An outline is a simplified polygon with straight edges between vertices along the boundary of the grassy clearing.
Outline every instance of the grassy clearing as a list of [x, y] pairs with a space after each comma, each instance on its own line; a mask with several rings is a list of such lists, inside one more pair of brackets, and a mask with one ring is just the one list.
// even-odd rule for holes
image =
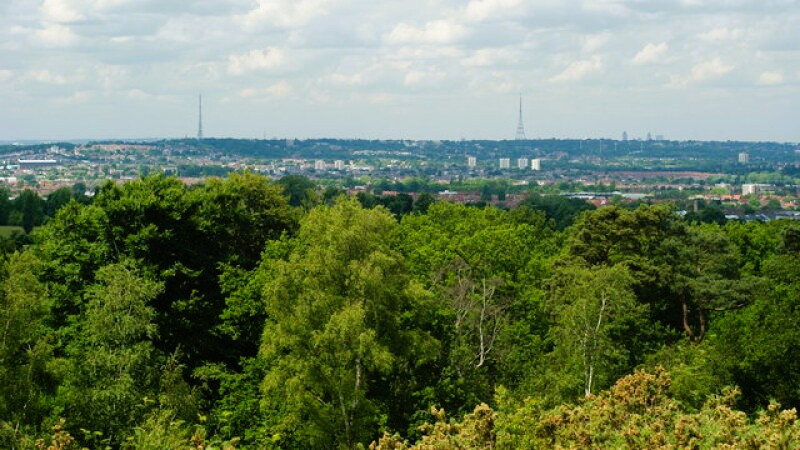
[[14, 232], [18, 232], [19, 233], [24, 234], [24, 229], [20, 226], [14, 226], [8, 225], [10, 226], [0, 226], [0, 236], [3, 237], [7, 237], [11, 236]]

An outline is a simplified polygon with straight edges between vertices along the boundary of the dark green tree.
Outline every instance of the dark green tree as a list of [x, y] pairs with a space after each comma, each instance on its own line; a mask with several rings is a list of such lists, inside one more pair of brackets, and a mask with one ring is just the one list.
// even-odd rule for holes
[[[295, 217], [277, 187], [260, 175], [233, 175], [225, 180], [210, 180], [207, 184], [191, 189], [176, 179], [156, 176], [118, 186], [110, 183], [102, 187], [91, 205], [69, 204], [42, 231], [36, 250], [47, 263], [44, 279], [52, 285], [59, 323], [66, 323], [69, 317], [82, 311], [83, 291], [93, 282], [95, 273], [101, 266], [130, 259], [139, 261], [165, 288], [149, 304], [156, 310], [155, 322], [161, 331], [156, 341], [157, 347], [168, 355], [179, 348], [193, 367], [210, 360], [234, 365], [243, 354], [256, 354], [254, 344], [234, 343], [230, 335], [220, 329], [226, 304], [218, 279], [227, 266], [249, 271], [256, 266], [265, 243], [294, 227]], [[202, 342], [195, 337], [201, 334], [208, 336]]]
[[67, 187], [63, 187], [49, 194], [46, 199], [45, 206], [45, 215], [48, 217], [54, 217], [57, 211], [64, 206], [69, 203], [73, 196], [72, 190]]
[[41, 225], [44, 221], [45, 217], [45, 201], [34, 191], [27, 189], [20, 193], [18, 197], [13, 200], [12, 203], [14, 213], [12, 222], [17, 225], [22, 226], [26, 233], [30, 233], [34, 227]]
[[317, 200], [316, 189], [318, 185], [305, 176], [299, 175], [288, 175], [279, 179], [277, 183], [284, 188], [285, 195], [287, 196], [290, 205], [296, 207], [304, 207], [309, 208], [316, 204]]
[[10, 197], [10, 192], [6, 186], [0, 186], [0, 225], [8, 225], [13, 206]]
[[533, 194], [520, 205], [544, 212], [547, 218], [552, 220], [556, 229], [562, 230], [574, 223], [580, 214], [586, 211], [596, 209], [593, 205], [583, 200], [574, 198], [569, 198], [558, 195], [543, 195]]
[[417, 213], [425, 214], [433, 203], [435, 202], [435, 198], [429, 193], [425, 192], [420, 194], [414, 203], [413, 210]]

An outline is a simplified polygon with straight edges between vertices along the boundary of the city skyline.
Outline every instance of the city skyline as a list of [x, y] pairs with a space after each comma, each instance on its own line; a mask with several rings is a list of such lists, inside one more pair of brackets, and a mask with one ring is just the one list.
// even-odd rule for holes
[[0, 7], [0, 141], [33, 140], [179, 138], [198, 134], [198, 93], [203, 92], [203, 136], [253, 138], [259, 137], [401, 139], [514, 139], [521, 92], [527, 138], [603, 138], [628, 132], [632, 139], [651, 133], [677, 139], [800, 142], [796, 118], [800, 97], [800, 2], [792, 0], [693, 0], [641, 2], [631, 0], [537, 1], [509, 0], [436, 0], [396, 3], [352, 0], [226, 0], [213, 3], [196, 0], [177, 3], [124, 0], [11, 0]]

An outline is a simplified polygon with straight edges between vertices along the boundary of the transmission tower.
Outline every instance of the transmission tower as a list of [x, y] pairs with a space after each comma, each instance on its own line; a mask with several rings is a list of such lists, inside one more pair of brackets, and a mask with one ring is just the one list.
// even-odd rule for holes
[[202, 112], [202, 95], [200, 95], [199, 98], [198, 122], [198, 126], [197, 139], [202, 141], [203, 137]]
[[525, 140], [527, 139], [525, 134], [523, 121], [522, 106], [522, 98], [520, 94], [519, 113], [519, 119], [516, 132], [515, 140]]

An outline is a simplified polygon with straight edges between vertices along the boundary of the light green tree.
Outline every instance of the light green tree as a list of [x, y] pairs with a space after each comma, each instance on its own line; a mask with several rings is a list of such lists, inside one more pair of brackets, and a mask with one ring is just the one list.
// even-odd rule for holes
[[52, 372], [49, 365], [52, 361], [53, 346], [50, 337], [50, 331], [45, 324], [49, 311], [47, 290], [38, 280], [36, 275], [42, 264], [29, 252], [12, 254], [3, 267], [4, 276], [0, 288], [0, 448], [15, 448], [20, 440], [24, 439], [24, 432], [37, 425], [48, 413]]
[[154, 401], [160, 372], [158, 354], [152, 343], [157, 331], [154, 322], [155, 310], [147, 304], [162, 290], [162, 285], [146, 277], [129, 263], [106, 265], [98, 270], [96, 276], [97, 283], [88, 289], [85, 315], [80, 325], [82, 337], [69, 344], [65, 381], [59, 399], [71, 424], [103, 433], [111, 439], [118, 439], [145, 415], [148, 397]]
[[429, 297], [420, 286], [408, 281], [402, 257], [391, 248], [398, 224], [384, 209], [364, 210], [353, 200], [344, 200], [331, 207], [317, 207], [302, 220], [298, 236], [285, 258], [276, 259], [266, 266], [273, 278], [263, 289], [269, 318], [264, 330], [261, 355], [268, 367], [262, 384], [263, 407], [273, 441], [286, 448], [354, 448], [356, 444], [368, 442], [388, 419], [388, 408], [399, 371], [409, 370], [430, 360], [436, 351], [436, 341], [417, 328], [413, 308]]
[[614, 340], [621, 335], [620, 331], [646, 314], [646, 307], [638, 304], [631, 288], [632, 278], [624, 266], [589, 268], [577, 266], [566, 266], [558, 270], [554, 275], [549, 297], [549, 308], [553, 315], [554, 324], [551, 331], [555, 347], [553, 354], [553, 363], [555, 367], [561, 366], [563, 372], [557, 377], [562, 380], [572, 380], [579, 379], [584, 396], [591, 396], [598, 385], [602, 388], [608, 387], [617, 377], [625, 372], [627, 357], [624, 345]]

